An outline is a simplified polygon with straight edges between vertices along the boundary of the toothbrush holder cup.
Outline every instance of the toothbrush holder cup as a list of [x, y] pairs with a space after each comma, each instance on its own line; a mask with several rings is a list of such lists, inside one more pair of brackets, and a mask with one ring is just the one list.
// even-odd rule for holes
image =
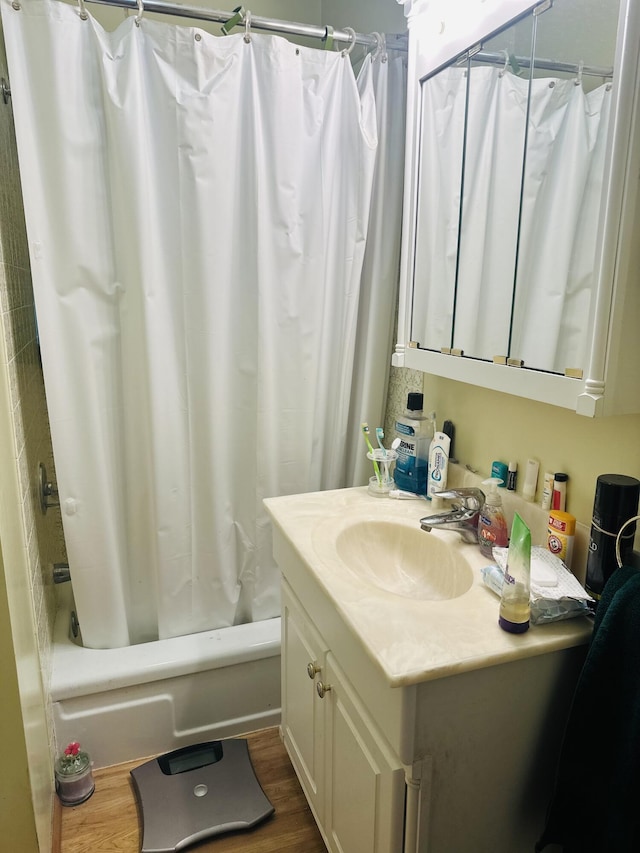
[[367, 458], [377, 463], [380, 473], [380, 480], [377, 475], [370, 478], [368, 489], [369, 493], [375, 496], [388, 496], [390, 489], [394, 487], [394, 481], [391, 472], [391, 466], [397, 458], [397, 452], [391, 449], [384, 451], [380, 449], [375, 449], [367, 454]]

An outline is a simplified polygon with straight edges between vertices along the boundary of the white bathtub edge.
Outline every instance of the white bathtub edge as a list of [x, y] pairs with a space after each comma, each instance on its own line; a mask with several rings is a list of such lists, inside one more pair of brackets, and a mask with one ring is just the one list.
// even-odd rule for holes
[[251, 661], [262, 660], [280, 655], [281, 618], [277, 617], [268, 620], [138, 645], [124, 649], [93, 650], [79, 647], [69, 639], [69, 612], [62, 608], [56, 616], [51, 683], [51, 698], [54, 702], [187, 674], [191, 674]]

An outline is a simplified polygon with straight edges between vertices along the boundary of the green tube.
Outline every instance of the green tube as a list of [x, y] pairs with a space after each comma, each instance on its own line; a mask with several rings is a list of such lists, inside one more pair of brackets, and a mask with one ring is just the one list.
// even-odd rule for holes
[[506, 569], [500, 604], [499, 617], [498, 623], [502, 629], [511, 633], [523, 633], [528, 630], [530, 622], [530, 571], [531, 535], [528, 527], [519, 515], [515, 512], [511, 532]]

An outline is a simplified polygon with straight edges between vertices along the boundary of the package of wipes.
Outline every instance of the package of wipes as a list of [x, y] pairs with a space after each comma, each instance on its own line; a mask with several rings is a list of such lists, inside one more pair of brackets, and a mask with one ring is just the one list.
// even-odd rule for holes
[[[531, 547], [531, 623], [542, 624], [590, 614], [589, 602], [593, 601], [592, 597], [586, 592], [577, 579], [564, 565], [560, 559], [545, 548], [539, 547]], [[507, 561], [508, 548], [493, 548], [494, 565], [489, 565], [482, 569], [483, 581], [497, 595], [501, 595]]]

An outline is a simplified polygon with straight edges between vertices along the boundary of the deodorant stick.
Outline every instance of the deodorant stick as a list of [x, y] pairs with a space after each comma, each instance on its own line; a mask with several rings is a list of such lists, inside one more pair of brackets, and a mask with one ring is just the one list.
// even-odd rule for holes
[[567, 568], [570, 568], [575, 536], [576, 517], [566, 512], [558, 510], [552, 510], [549, 512], [547, 546], [549, 551], [559, 557], [563, 562]]

